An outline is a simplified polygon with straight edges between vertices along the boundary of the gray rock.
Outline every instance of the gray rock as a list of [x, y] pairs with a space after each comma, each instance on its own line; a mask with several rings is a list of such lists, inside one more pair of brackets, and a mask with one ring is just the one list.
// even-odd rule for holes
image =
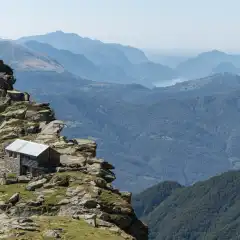
[[7, 96], [9, 96], [11, 100], [16, 101], [25, 101], [25, 94], [22, 92], [21, 92], [14, 90], [8, 90], [7, 92]]
[[66, 196], [71, 197], [78, 195], [76, 196], [81, 197], [82, 197], [86, 194], [86, 190], [83, 186], [79, 185], [80, 186], [67, 188], [66, 195]]
[[20, 218], [18, 219], [18, 223], [33, 223], [33, 220], [29, 218], [27, 218], [23, 217], [25, 218]]
[[27, 226], [17, 225], [12, 227], [15, 229], [21, 230], [32, 231], [38, 231], [38, 227], [32, 226]]
[[7, 211], [5, 210], [9, 208], [13, 205], [11, 204], [3, 202], [5, 201], [0, 201], [0, 210], [5, 211]]
[[124, 200], [125, 200], [129, 203], [131, 203], [132, 193], [130, 192], [122, 192], [124, 191], [120, 192], [120, 194]]
[[39, 126], [29, 126], [26, 131], [28, 132], [26, 133], [34, 134], [39, 132]]
[[115, 169], [114, 166], [109, 163], [103, 159], [97, 158], [88, 158], [87, 161], [87, 163], [91, 165], [91, 164], [95, 164], [96, 163], [101, 165], [101, 168], [108, 170], [112, 170]]
[[34, 191], [35, 189], [40, 188], [48, 181], [46, 180], [48, 179], [44, 178], [42, 179], [41, 179], [37, 181], [31, 182], [26, 186], [26, 190], [30, 191]]
[[47, 231], [43, 233], [43, 236], [46, 238], [61, 238], [61, 234], [59, 233], [62, 231], [58, 230], [52, 229], [54, 230], [47, 230]]
[[14, 205], [19, 201], [20, 197], [19, 193], [15, 193], [8, 201], [8, 203], [10, 203]]
[[85, 173], [87, 172], [87, 168], [85, 167], [57, 167], [56, 170], [58, 172], [66, 172], [70, 171], [68, 172], [75, 171], [79, 171]]
[[80, 201], [80, 205], [82, 205], [87, 208], [96, 208], [97, 204], [98, 204], [96, 200], [94, 199], [84, 199]]
[[63, 199], [59, 201], [58, 204], [59, 205], [65, 205], [70, 203], [69, 199]]
[[98, 178], [93, 181], [91, 183], [96, 186], [102, 188], [106, 188], [107, 187], [107, 183], [106, 180], [105, 180], [101, 178]]
[[53, 183], [47, 183], [43, 185], [43, 188], [47, 189], [54, 188], [56, 185]]
[[86, 158], [83, 156], [77, 156], [65, 155], [61, 155], [60, 160], [62, 166], [66, 167], [70, 167], [75, 168], [82, 167], [86, 165]]
[[89, 215], [84, 215], [84, 219], [86, 222], [94, 227], [97, 227], [96, 216], [96, 214], [93, 214]]
[[19, 183], [29, 183], [31, 179], [24, 175], [20, 176], [19, 175], [17, 179]]
[[97, 226], [100, 227], [108, 227], [106, 228], [114, 227], [114, 224], [108, 222], [100, 219], [97, 219]]
[[32, 200], [27, 203], [28, 206], [37, 207], [42, 205], [42, 202], [36, 201], [32, 201]]
[[40, 195], [37, 197], [37, 201], [42, 202], [44, 202], [45, 198], [44, 195]]
[[93, 141], [88, 139], [73, 139], [77, 142], [78, 146], [78, 151], [80, 151], [82, 153], [86, 156], [91, 157], [95, 157], [96, 155], [96, 150], [97, 146], [96, 142]]
[[70, 177], [68, 175], [64, 176], [65, 175], [60, 176], [58, 175], [54, 175], [52, 179], [50, 180], [49, 184], [54, 184], [55, 186], [59, 186], [68, 187], [69, 185], [69, 179]]

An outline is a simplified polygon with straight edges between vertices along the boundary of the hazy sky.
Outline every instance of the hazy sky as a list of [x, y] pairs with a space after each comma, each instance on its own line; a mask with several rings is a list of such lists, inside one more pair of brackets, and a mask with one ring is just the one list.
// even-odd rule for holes
[[41, 34], [52, 31], [61, 30], [68, 32], [75, 32], [82, 36], [86, 36], [108, 42], [118, 42], [144, 48], [167, 49], [173, 48], [180, 49], [205, 49], [240, 50], [240, 32], [239, 28], [240, 24], [240, 0], [127, 0], [18, 0], [7, 0], [1, 1], [0, 28], [0, 37], [17, 38], [26, 35]]

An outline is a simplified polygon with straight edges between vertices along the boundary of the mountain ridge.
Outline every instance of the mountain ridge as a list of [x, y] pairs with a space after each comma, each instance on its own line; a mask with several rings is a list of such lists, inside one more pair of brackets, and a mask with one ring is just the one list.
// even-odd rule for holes
[[131, 47], [118, 44], [106, 43], [96, 40], [92, 40], [88, 38], [83, 38], [76, 34], [65, 33], [61, 32], [54, 32], [48, 34], [21, 38], [15, 42], [23, 44], [29, 41], [35, 40], [41, 43], [47, 43], [56, 49], [67, 50], [75, 54], [81, 54], [98, 67], [99, 67], [101, 72], [105, 74], [108, 78], [106, 81], [124, 83], [138, 83], [152, 87], [154, 82], [159, 81], [166, 80], [174, 78], [177, 74], [174, 70], [166, 66], [149, 61], [141, 50]]
[[[192, 240], [204, 239], [209, 240], [217, 239], [221, 240], [226, 239], [238, 239], [240, 234], [239, 207], [239, 203], [240, 191], [239, 187], [240, 175], [240, 171], [231, 171], [219, 174], [204, 181], [195, 183], [194, 185], [188, 187], [176, 186], [165, 198], [159, 199], [158, 205], [153, 205], [151, 199], [157, 198], [159, 195], [163, 195], [165, 192], [169, 193], [169, 190], [165, 187], [166, 183], [160, 183], [148, 190], [146, 190], [138, 195], [133, 197], [133, 206], [138, 207], [139, 199], [146, 204], [142, 206], [153, 210], [142, 216], [142, 219], [149, 224], [150, 232], [149, 239], [153, 240], [160, 239], [167, 239], [172, 240], [176, 239], [183, 240], [185, 239]], [[145, 194], [150, 191], [151, 195], [147, 195]]]

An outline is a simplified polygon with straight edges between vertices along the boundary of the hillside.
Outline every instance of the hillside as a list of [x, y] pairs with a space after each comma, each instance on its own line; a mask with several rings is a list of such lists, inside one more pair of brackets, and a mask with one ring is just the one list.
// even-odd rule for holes
[[[72, 52], [71, 59], [69, 53], [65, 52], [67, 56], [65, 56], [65, 63], [67, 63], [67, 69], [69, 65], [76, 66], [76, 58], [81, 57], [76, 55], [83, 55], [97, 67], [98, 72], [94, 73], [94, 78], [89, 78], [93, 80], [118, 83], [135, 83], [142, 84], [149, 87], [152, 87], [154, 82], [169, 80], [177, 76], [177, 73], [172, 69], [166, 66], [149, 61], [145, 55], [141, 50], [129, 46], [125, 46], [118, 44], [112, 44], [104, 43], [100, 41], [82, 37], [76, 34], [57, 31], [58, 32], [49, 33], [44, 35], [25, 37], [15, 41], [18, 43], [24, 44], [33, 49], [51, 56], [54, 51], [45, 45], [41, 45], [41, 43], [49, 44], [54, 48], [56, 60], [60, 62], [64, 59], [58, 55], [62, 53], [56, 53], [56, 49], [61, 50], [66, 50]], [[79, 72], [78, 72], [78, 76], [85, 77]], [[81, 61], [77, 64], [81, 65]], [[32, 41], [35, 41], [34, 45]]]
[[140, 218], [145, 217], [149, 214], [162, 202], [170, 196], [173, 192], [175, 190], [182, 187], [179, 183], [175, 182], [165, 181], [167, 182], [162, 182], [147, 189], [140, 193], [133, 196], [132, 203], [137, 216]]
[[54, 108], [58, 118], [62, 119], [67, 123], [67, 127], [63, 130], [65, 135], [71, 138], [87, 138], [96, 140], [98, 144], [98, 156], [110, 159], [116, 168], [116, 173], [118, 177], [115, 182], [116, 186], [126, 190], [138, 192], [161, 181], [176, 181], [183, 185], [188, 185], [200, 180], [206, 179], [212, 176], [230, 169], [238, 169], [240, 160], [238, 146], [240, 117], [239, 112], [239, 103], [240, 77], [229, 74], [220, 74], [207, 78], [178, 84], [171, 87], [152, 90], [136, 85], [101, 84], [76, 78], [66, 73], [62, 74], [25, 72], [18, 73], [16, 86], [20, 89], [29, 91], [36, 100], [50, 102]]
[[52, 71], [60, 73], [64, 71], [64, 68], [55, 60], [45, 55], [39, 54], [33, 51], [22, 46], [11, 41], [0, 41], [0, 58], [3, 59], [7, 63], [11, 65], [15, 70], [24, 71]]
[[[191, 79], [205, 77], [213, 73], [215, 68], [220, 64], [228, 62], [229, 63], [233, 64], [236, 68], [240, 68], [240, 55], [234, 55], [222, 52], [215, 50], [207, 52], [205, 52], [200, 54], [195, 57], [190, 58], [183, 62], [182, 62], [176, 67], [176, 71], [183, 77], [185, 77]], [[234, 72], [231, 73], [235, 73], [235, 70]]]
[[[172, 194], [164, 200], [159, 202], [159, 205], [145, 217], [145, 221], [149, 224], [151, 240], [164, 239], [173, 240], [177, 239], [182, 240], [196, 240], [201, 239], [212, 240], [217, 239], [221, 240], [226, 239], [231, 239], [235, 240], [239, 239], [240, 229], [239, 207], [240, 191], [240, 171], [230, 171], [217, 176], [213, 177], [206, 181], [197, 183], [190, 187], [181, 187], [172, 192]], [[151, 205], [151, 199], [149, 202], [147, 197], [144, 192], [138, 196], [142, 201]], [[157, 185], [155, 188], [155, 197], [157, 198], [159, 194]], [[154, 194], [153, 190], [151, 195], [154, 199]], [[168, 191], [167, 187], [166, 189], [161, 191]], [[164, 186], [164, 182], [160, 185]]]
[[223, 62], [219, 64], [214, 68], [212, 69], [213, 73], [222, 73], [226, 72], [235, 74], [239, 74], [240, 73], [240, 69], [234, 66], [234, 64], [230, 62]]
[[[0, 170], [0, 239], [50, 239], [54, 238], [79, 239], [140, 239], [148, 239], [148, 229], [136, 216], [131, 204], [131, 192], [122, 192], [113, 187], [112, 183], [116, 178], [113, 172], [114, 166], [103, 159], [95, 157], [97, 145], [93, 140], [78, 138], [70, 139], [60, 134], [64, 126], [63, 121], [57, 120], [53, 110], [48, 103], [38, 103], [30, 99], [28, 93], [16, 90], [13, 85], [15, 81], [11, 71], [6, 74], [2, 72], [0, 80], [1, 84], [0, 141], [1, 145]], [[37, 176], [26, 175], [18, 176], [11, 172], [13, 157], [9, 159], [3, 151], [6, 146], [18, 138], [47, 145], [59, 155], [60, 161], [58, 166], [47, 173], [42, 173]]]
[[121, 66], [129, 61], [134, 64], [135, 63], [139, 63], [147, 61], [147, 58], [141, 50], [131, 47], [118, 44], [107, 44], [102, 42], [98, 40], [93, 40], [89, 38], [84, 38], [76, 34], [72, 33], [65, 33], [61, 31], [55, 31], [57, 32], [48, 33], [44, 35], [32, 36], [24, 37], [19, 39], [18, 42], [22, 43], [33, 40], [44, 43], [47, 43], [58, 49], [65, 49], [77, 54], [82, 54], [86, 56], [89, 60], [96, 64], [108, 63], [116, 65]]

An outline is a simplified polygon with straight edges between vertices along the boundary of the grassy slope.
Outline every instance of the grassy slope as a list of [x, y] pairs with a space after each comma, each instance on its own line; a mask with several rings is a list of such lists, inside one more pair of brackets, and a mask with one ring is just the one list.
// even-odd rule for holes
[[180, 188], [173, 192], [173, 194], [164, 201], [151, 213], [147, 216], [148, 223], [151, 230], [150, 239], [163, 239], [170, 240], [179, 239], [198, 240], [202, 239], [206, 240], [223, 239], [239, 239], [240, 233], [240, 216], [239, 212], [240, 206], [240, 171], [231, 171], [212, 178], [206, 181], [197, 183], [190, 187]]
[[132, 203], [136, 213], [138, 217], [143, 217], [147, 215], [151, 212], [163, 201], [169, 196], [171, 195], [174, 190], [181, 187], [180, 183], [168, 181], [167, 182], [163, 182], [153, 186], [154, 187], [149, 188], [141, 193], [134, 196], [133, 195]]
[[25, 234], [24, 235], [17, 238], [12, 238], [8, 240], [14, 240], [18, 239], [21, 240], [25, 239], [32, 240], [51, 240], [51, 238], [47, 238], [43, 237], [45, 231], [53, 229], [59, 229], [59, 228], [63, 229], [62, 238], [60, 239], [67, 240], [93, 240], [91, 239], [98, 240], [119, 240], [123, 239], [122, 237], [118, 236], [115, 234], [105, 230], [94, 228], [82, 221], [76, 220], [70, 219], [72, 218], [63, 217], [59, 217], [53, 216], [55, 217], [39, 217], [35, 219], [35, 221], [39, 226], [39, 230], [36, 234], [36, 232], [25, 232]]

